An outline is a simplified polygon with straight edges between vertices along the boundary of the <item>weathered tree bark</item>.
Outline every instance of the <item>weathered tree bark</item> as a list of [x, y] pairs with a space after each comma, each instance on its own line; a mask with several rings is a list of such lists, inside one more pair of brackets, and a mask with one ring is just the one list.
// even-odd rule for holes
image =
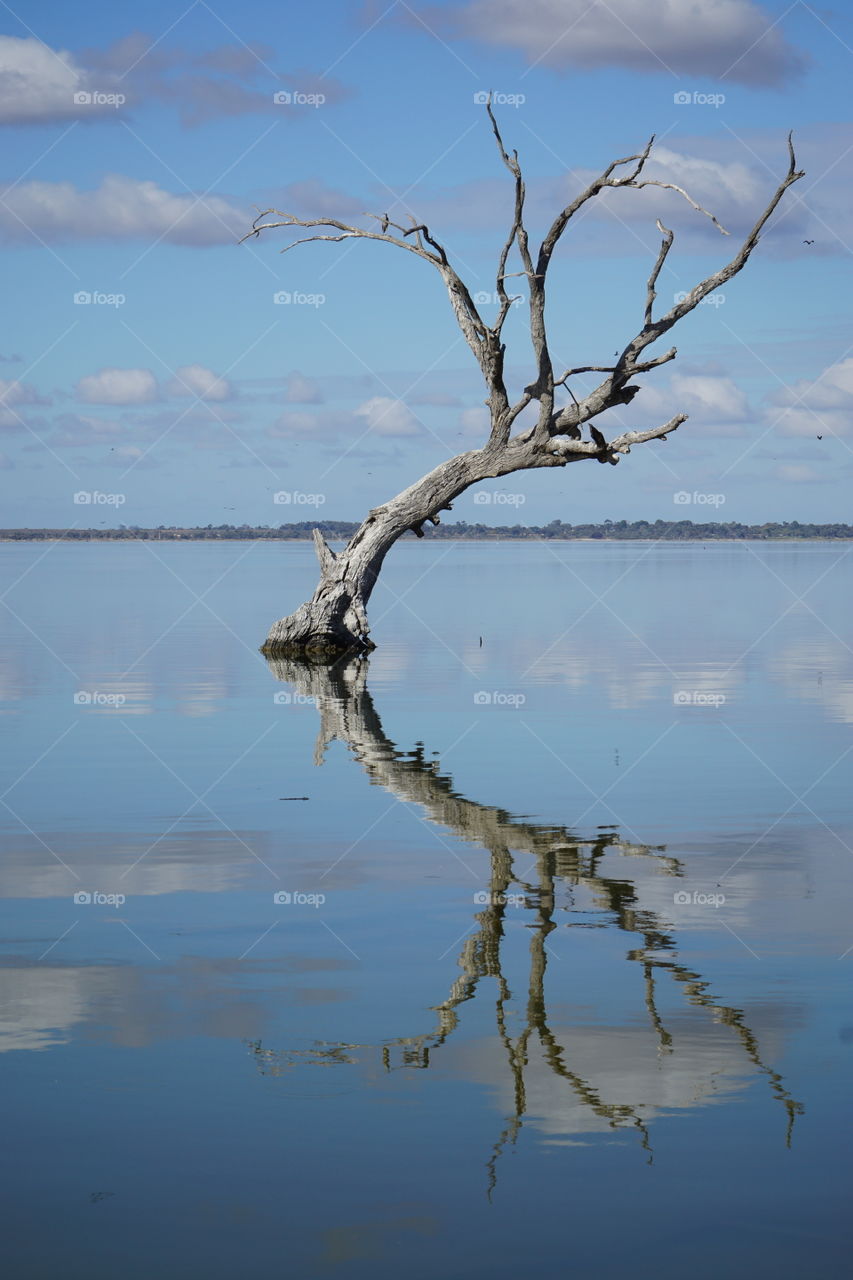
[[[679, 194], [726, 235], [716, 218], [676, 185], [641, 177], [655, 138], [641, 152], [613, 162], [557, 215], [533, 259], [524, 222], [525, 185], [516, 152], [507, 153], [489, 101], [486, 107], [502, 161], [514, 179], [515, 194], [513, 222], [499, 258], [496, 281], [499, 310], [493, 325], [484, 322], [470, 291], [448, 259], [445, 248], [422, 223], [405, 228], [385, 215], [365, 215], [379, 222], [380, 231], [350, 225], [329, 217], [306, 220], [270, 208], [259, 215], [246, 238], [275, 227], [329, 228], [340, 234], [314, 234], [292, 242], [282, 252], [313, 240], [338, 242], [352, 237], [387, 242], [427, 260], [441, 275], [458, 325], [481, 370], [488, 395], [491, 432], [483, 448], [452, 457], [384, 505], [373, 509], [343, 551], [334, 555], [317, 529], [314, 534], [322, 574], [315, 595], [293, 614], [274, 623], [262, 650], [269, 656], [322, 656], [372, 650], [366, 607], [388, 549], [408, 530], [422, 537], [425, 522], [436, 524], [455, 498], [478, 481], [532, 469], [591, 459], [615, 465], [634, 445], [655, 439], [665, 440], [688, 416], [680, 412], [663, 425], [624, 433], [609, 442], [591, 421], [606, 411], [629, 403], [641, 388], [630, 380], [676, 358], [676, 348], [644, 361], [642, 354], [707, 296], [742, 270], [759, 239], [760, 234], [788, 187], [801, 178], [789, 136], [789, 169], [736, 255], [726, 265], [707, 277], [666, 312], [655, 319], [656, 283], [673, 243], [673, 232], [657, 222], [663, 240], [647, 282], [643, 324], [611, 365], [581, 365], [555, 377], [545, 326], [546, 277], [553, 255], [571, 219], [586, 203], [607, 188], [663, 187]], [[505, 285], [512, 274], [525, 277], [529, 291], [530, 331], [536, 375], [516, 403], [511, 403], [504, 378], [503, 324], [514, 301]], [[599, 386], [579, 400], [569, 386], [569, 380], [592, 371], [606, 374]], [[517, 418], [532, 403], [538, 403], [536, 425], [511, 434]], [[506, 268], [514, 248], [522, 269], [510, 274]], [[557, 405], [558, 388], [566, 390], [571, 403]], [[583, 440], [583, 424], [588, 424], [589, 440]], [[614, 175], [626, 166], [632, 166], [622, 177]]]
[[262, 650], [269, 656], [306, 654], [319, 656], [351, 651], [372, 650], [366, 608], [387, 551], [409, 529], [421, 534], [423, 524], [428, 520], [437, 525], [440, 511], [450, 509], [452, 500], [478, 479], [501, 474], [485, 450], [451, 458], [385, 505], [372, 510], [343, 551], [335, 555], [318, 529], [313, 534], [321, 570], [320, 582], [311, 601], [304, 604], [294, 614], [275, 623]]

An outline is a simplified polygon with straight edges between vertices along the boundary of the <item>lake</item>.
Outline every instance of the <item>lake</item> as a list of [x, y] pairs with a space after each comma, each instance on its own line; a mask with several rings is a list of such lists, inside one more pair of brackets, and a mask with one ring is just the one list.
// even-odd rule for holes
[[370, 604], [375, 654], [328, 668], [265, 661], [258, 651], [270, 624], [310, 595], [317, 577], [312, 547], [299, 543], [1, 544], [0, 681], [3, 745], [0, 959], [0, 1067], [5, 1107], [2, 1214], [6, 1273], [15, 1280], [267, 1276], [511, 1278], [541, 1270], [587, 1278], [847, 1277], [850, 1267], [853, 902], [853, 545], [832, 543], [425, 543], [394, 548]]

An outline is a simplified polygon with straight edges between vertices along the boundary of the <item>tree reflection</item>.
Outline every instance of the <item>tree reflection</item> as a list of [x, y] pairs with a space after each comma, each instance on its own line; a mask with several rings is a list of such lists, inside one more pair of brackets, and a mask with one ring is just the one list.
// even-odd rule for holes
[[[585, 840], [565, 827], [536, 824], [516, 818], [502, 808], [480, 804], [459, 794], [437, 760], [427, 758], [422, 743], [405, 753], [386, 736], [367, 686], [368, 659], [355, 657], [329, 666], [269, 659], [273, 674], [316, 703], [321, 721], [314, 759], [321, 765], [328, 745], [337, 738], [346, 745], [372, 781], [405, 802], [419, 805], [431, 822], [488, 851], [491, 861], [490, 884], [457, 960], [460, 971], [446, 999], [434, 1007], [436, 1025], [421, 1035], [397, 1038], [378, 1045], [320, 1042], [308, 1051], [271, 1051], [255, 1040], [250, 1047], [260, 1071], [278, 1075], [301, 1061], [329, 1065], [358, 1062], [357, 1050], [377, 1050], [386, 1071], [429, 1068], [432, 1056], [458, 1027], [463, 1004], [475, 998], [485, 977], [496, 983], [495, 1021], [512, 1082], [513, 1107], [489, 1161], [490, 1191], [495, 1181], [497, 1159], [507, 1143], [514, 1143], [528, 1111], [527, 1073], [536, 1041], [549, 1070], [564, 1081], [582, 1107], [615, 1130], [632, 1128], [652, 1160], [647, 1120], [637, 1105], [626, 1100], [606, 1100], [591, 1080], [573, 1068], [570, 1054], [551, 1029], [545, 991], [550, 935], [558, 926], [554, 918], [558, 893], [574, 904], [578, 890], [593, 900], [596, 916], [571, 922], [578, 927], [617, 928], [633, 940], [625, 958], [641, 970], [646, 1015], [655, 1035], [659, 1057], [674, 1052], [675, 1040], [659, 1009], [658, 986], [663, 979], [675, 982], [686, 1002], [705, 1011], [709, 1020], [729, 1028], [740, 1053], [763, 1076], [786, 1114], [786, 1143], [790, 1146], [795, 1117], [804, 1110], [785, 1088], [781, 1075], [763, 1061], [760, 1045], [742, 1010], [719, 1002], [700, 973], [679, 962], [671, 927], [642, 905], [631, 873], [636, 859], [651, 860], [657, 873], [678, 879], [683, 866], [661, 846], [647, 846], [623, 840], [616, 828], [601, 829]], [[506, 1009], [513, 995], [502, 969], [502, 945], [506, 936], [507, 914], [515, 901], [523, 901], [525, 922], [531, 931], [527, 994], [522, 1030], [511, 1034]], [[618, 877], [604, 863], [615, 855], [620, 858]]]

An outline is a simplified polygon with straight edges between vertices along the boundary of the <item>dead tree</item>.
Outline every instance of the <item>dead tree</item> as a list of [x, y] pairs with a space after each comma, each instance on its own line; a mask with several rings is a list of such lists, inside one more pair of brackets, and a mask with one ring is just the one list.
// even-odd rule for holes
[[[313, 532], [322, 576], [313, 597], [291, 615], [274, 623], [262, 650], [269, 656], [328, 655], [372, 650], [366, 608], [388, 549], [408, 530], [421, 537], [426, 521], [436, 525], [455, 498], [477, 482], [530, 469], [561, 466], [587, 459], [614, 464], [636, 444], [665, 439], [688, 418], [681, 412], [662, 425], [623, 433], [608, 441], [592, 421], [601, 414], [630, 402], [641, 387], [632, 380], [676, 358], [675, 348], [653, 357], [648, 350], [711, 293], [741, 272], [786, 190], [804, 174], [797, 169], [792, 139], [788, 138], [789, 168], [735, 256], [662, 314], [655, 316], [656, 284], [673, 243], [673, 232], [657, 221], [662, 243], [647, 281], [643, 323], [610, 365], [587, 364], [555, 373], [548, 342], [545, 315], [547, 274], [557, 246], [574, 216], [605, 189], [659, 187], [676, 192], [727, 236], [728, 232], [680, 186], [642, 176], [654, 142], [653, 136], [641, 152], [614, 161], [556, 216], [534, 256], [525, 222], [525, 183], [516, 151], [508, 154], [489, 101], [486, 107], [502, 161], [513, 178], [515, 195], [512, 224], [500, 254], [496, 276], [498, 314], [493, 324], [487, 324], [442, 244], [422, 222], [405, 227], [384, 215], [372, 215], [377, 229], [358, 227], [330, 217], [304, 220], [273, 208], [261, 212], [244, 240], [276, 227], [318, 229], [314, 234], [292, 241], [282, 252], [311, 241], [340, 241], [356, 238], [385, 242], [430, 262], [442, 278], [460, 330], [479, 365], [488, 394], [490, 430], [483, 447], [450, 458], [383, 505], [373, 509], [342, 551], [334, 554], [318, 529]], [[535, 369], [533, 378], [514, 403], [510, 398], [504, 377], [505, 353], [502, 328], [514, 300], [506, 286], [512, 275], [525, 278], [529, 294], [529, 322]], [[578, 400], [568, 388], [569, 379], [588, 372], [605, 375], [596, 388]], [[520, 416], [530, 404], [538, 404], [536, 424], [513, 430]], [[567, 389], [571, 402], [557, 404], [559, 388]], [[520, 261], [520, 271], [508, 271], [513, 251]]]

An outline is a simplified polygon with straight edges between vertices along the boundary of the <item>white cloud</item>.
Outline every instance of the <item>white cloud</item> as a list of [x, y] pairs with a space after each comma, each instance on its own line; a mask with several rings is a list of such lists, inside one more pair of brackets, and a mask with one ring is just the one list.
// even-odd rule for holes
[[133, 179], [122, 175], [108, 175], [95, 191], [80, 191], [70, 182], [24, 182], [10, 191], [0, 206], [0, 228], [9, 239], [30, 239], [31, 233], [48, 242], [145, 239], [185, 245], [231, 244], [251, 223], [250, 214], [239, 211], [219, 196], [206, 196], [201, 202], [188, 193], [177, 194], [164, 190], [156, 182]]
[[350, 436], [363, 432], [365, 425], [372, 434], [388, 437], [405, 437], [420, 434], [420, 425], [403, 402], [390, 397], [376, 396], [361, 404], [354, 412], [335, 409], [309, 410], [290, 410], [282, 414], [267, 430], [266, 434], [271, 437], [313, 437], [319, 439], [330, 439], [340, 436]]
[[766, 410], [766, 418], [783, 436], [847, 436], [853, 429], [853, 356], [824, 369], [817, 379], [800, 381], [773, 396], [773, 406]]
[[314, 404], [323, 402], [324, 398], [320, 387], [316, 380], [304, 376], [296, 370], [288, 376], [285, 397], [288, 403]]
[[[784, 139], [779, 139], [778, 155], [767, 150], [769, 171], [734, 159], [701, 155], [656, 145], [643, 171], [643, 178], [677, 185], [717, 218], [731, 235], [726, 238], [704, 214], [692, 208], [679, 192], [653, 186], [637, 191], [629, 188], [605, 190], [589, 204], [583, 222], [596, 224], [599, 240], [605, 228], [608, 241], [615, 235], [623, 247], [635, 252], [639, 242], [625, 230], [625, 222], [642, 229], [644, 242], [656, 251], [661, 239], [654, 226], [657, 218], [676, 232], [676, 247], [683, 247], [685, 235], [711, 245], [723, 261], [736, 251], [735, 239], [750, 229], [775, 188], [774, 176], [783, 172]], [[547, 180], [538, 188], [533, 184], [534, 198], [542, 212], [551, 218], [557, 210], [583, 190], [600, 173], [600, 168], [575, 169], [571, 176]], [[808, 213], [797, 206], [795, 216], [786, 213], [784, 232], [801, 244], [800, 234]], [[664, 291], [664, 278], [659, 282], [660, 304], [670, 305], [673, 298]], [[689, 289], [697, 282], [698, 276], [680, 287]], [[667, 266], [677, 265], [677, 255], [671, 256]], [[587, 226], [584, 235], [588, 237], [593, 228]]]
[[779, 85], [802, 70], [806, 60], [785, 38], [772, 16], [751, 0], [660, 0], [652, 7], [647, 0], [511, 0], [470, 0], [450, 10], [434, 8], [429, 11], [434, 21], [489, 44], [513, 48], [522, 53], [531, 64], [543, 64], [556, 69], [620, 66], [639, 71], [713, 76], [754, 85]]
[[78, 64], [70, 52], [53, 50], [37, 39], [0, 36], [0, 123], [23, 124], [115, 113], [115, 105], [93, 103], [79, 104], [74, 101], [75, 93], [95, 91], [106, 94], [112, 92], [112, 76], [102, 76], [100, 82], [94, 84], [89, 72]]
[[352, 430], [354, 420], [350, 414], [331, 410], [314, 411], [310, 410], [293, 410], [282, 414], [267, 430], [266, 434], [273, 438], [301, 437], [330, 438]]
[[810, 464], [782, 463], [775, 468], [774, 474], [777, 479], [790, 483], [824, 483], [830, 478], [820, 474]]
[[23, 383], [17, 380], [6, 380], [0, 379], [0, 403], [7, 405], [45, 403], [31, 385]]
[[13, 406], [29, 405], [50, 403], [47, 399], [40, 397], [35, 389], [31, 385], [15, 380], [6, 380], [0, 379], [0, 426], [13, 429], [22, 426], [23, 422]]
[[[671, 303], [676, 289], [690, 290], [701, 277], [697, 274], [674, 280], [669, 269], [683, 270], [678, 256], [686, 250], [710, 248], [720, 263], [731, 257], [767, 202], [788, 164], [785, 136], [781, 133], [752, 135], [741, 143], [716, 137], [686, 137], [676, 146], [654, 146], [643, 176], [682, 187], [732, 234], [727, 237], [677, 192], [659, 187], [609, 189], [587, 204], [581, 218], [568, 227], [560, 253], [656, 253], [661, 240], [654, 223], [657, 218], [675, 231], [675, 250], [660, 281], [660, 305]], [[494, 232], [496, 247], [512, 216], [512, 186], [499, 177], [471, 180], [438, 189], [421, 182], [406, 197], [439, 235], [455, 228], [482, 238], [484, 231]], [[558, 211], [579, 195], [615, 155], [608, 148], [595, 167], [572, 167], [570, 171], [548, 176], [529, 175], [527, 186], [528, 226], [549, 225]], [[803, 238], [817, 235], [812, 214], [807, 206], [790, 196], [773, 227], [765, 232], [766, 245], [778, 253], [803, 255], [816, 250], [803, 245]], [[827, 175], [819, 209], [811, 198], [808, 203], [838, 233], [824, 234], [823, 253], [839, 249], [840, 237], [853, 235], [843, 181], [827, 158]], [[646, 140], [629, 129], [622, 155], [642, 146]], [[844, 132], [834, 139], [842, 152], [851, 142]], [[756, 159], [743, 163], [744, 145]], [[696, 272], [695, 264], [686, 264], [686, 270]]]
[[[124, 104], [156, 99], [178, 106], [184, 124], [196, 125], [221, 116], [236, 116], [251, 113], [276, 114], [280, 120], [292, 120], [310, 113], [313, 107], [292, 102], [285, 110], [274, 101], [273, 90], [280, 87], [304, 94], [321, 93], [324, 104], [342, 101], [349, 92], [338, 80], [303, 69], [280, 73], [270, 64], [276, 53], [264, 46], [224, 45], [203, 53], [173, 46], [163, 47], [157, 37], [136, 31], [104, 48], [92, 48], [79, 55], [51, 48], [37, 38], [0, 36], [0, 122], [15, 125], [74, 119], [115, 118]], [[95, 96], [122, 95], [118, 104]], [[90, 94], [88, 101], [75, 101], [75, 94]]]
[[464, 409], [459, 416], [459, 425], [465, 435], [482, 437], [485, 441], [489, 436], [490, 422], [489, 412], [484, 406]]
[[730, 377], [720, 374], [684, 374], [674, 373], [666, 386], [656, 386], [644, 381], [640, 383], [642, 389], [630, 406], [619, 413], [633, 427], [666, 421], [678, 412], [688, 413], [691, 423], [703, 426], [703, 435], [708, 433], [708, 428], [714, 428], [716, 433], [727, 435], [740, 434], [732, 429], [733, 425], [752, 421], [756, 417], [745, 394]]
[[177, 368], [175, 378], [169, 383], [168, 390], [172, 396], [196, 396], [207, 401], [224, 401], [233, 398], [233, 389], [229, 381], [201, 365], [195, 364]]
[[80, 379], [76, 387], [77, 398], [84, 403], [115, 405], [144, 404], [155, 400], [160, 396], [157, 381], [149, 369], [130, 369], [104, 368], [96, 374], [86, 376]]
[[121, 438], [125, 430], [120, 423], [92, 416], [64, 413], [54, 420], [55, 433], [51, 438], [51, 447], [85, 447], [90, 445], [103, 444], [114, 446], [111, 442]]
[[417, 435], [420, 429], [418, 423], [404, 402], [385, 396], [374, 396], [356, 409], [354, 414], [364, 420], [369, 430], [378, 435], [399, 437]]
[[701, 421], [728, 422], [739, 422], [749, 419], [751, 412], [747, 397], [731, 378], [717, 375], [684, 375], [674, 374], [671, 380], [671, 393], [679, 408]]

